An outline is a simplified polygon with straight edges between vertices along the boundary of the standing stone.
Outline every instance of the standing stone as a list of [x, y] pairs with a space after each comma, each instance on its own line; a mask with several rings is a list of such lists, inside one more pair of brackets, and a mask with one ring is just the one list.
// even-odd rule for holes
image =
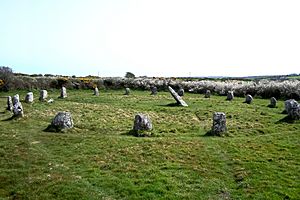
[[135, 117], [133, 129], [135, 131], [147, 131], [152, 130], [152, 123], [148, 115], [142, 114], [137, 114]]
[[65, 87], [62, 87], [61, 90], [60, 98], [66, 98], [67, 96], [67, 92]]
[[13, 97], [9, 96], [7, 98], [7, 110], [9, 111], [13, 111], [13, 107], [12, 98]]
[[99, 96], [99, 91], [97, 87], [95, 87], [94, 90], [94, 94], [95, 96]]
[[42, 90], [41, 89], [40, 94], [39, 100], [42, 101], [46, 101], [46, 100], [48, 96], [47, 90]]
[[249, 95], [246, 95], [245, 103], [250, 104], [251, 104], [251, 103], [253, 99], [253, 97], [252, 96], [248, 94]]
[[211, 131], [213, 135], [221, 136], [227, 131], [226, 124], [226, 117], [225, 113], [221, 112], [215, 112], [213, 115], [213, 124], [212, 129]]
[[71, 115], [71, 113], [67, 112], [59, 112], [54, 118], [51, 123], [46, 130], [48, 131], [52, 131], [57, 132], [61, 131], [65, 129], [69, 129], [74, 127], [73, 122]]
[[211, 91], [210, 90], [206, 90], [205, 97], [206, 98], [210, 98], [211, 94]]
[[28, 103], [32, 103], [34, 99], [33, 97], [33, 93], [32, 92], [28, 92], [25, 97], [25, 102]]
[[225, 99], [230, 101], [234, 99], [234, 95], [233, 91], [228, 91], [227, 95], [227, 99]]
[[289, 117], [290, 118], [294, 120], [299, 120], [300, 118], [300, 106], [297, 101], [293, 100], [295, 99], [292, 99], [285, 101], [285, 109]]
[[157, 87], [153, 86], [149, 88], [151, 89], [151, 95], [157, 95]]
[[168, 85], [168, 89], [171, 94], [176, 101], [177, 103], [178, 104], [182, 106], [188, 107], [186, 106], [188, 106], [184, 100], [183, 102], [183, 99], [169, 86]]
[[17, 94], [15, 95], [14, 95], [12, 100], [13, 104], [13, 106], [19, 102], [20, 102], [19, 97], [19, 95]]
[[24, 116], [23, 109], [21, 102], [16, 102], [13, 106], [13, 117], [23, 117]]
[[276, 107], [277, 101], [275, 97], [271, 97], [270, 99], [270, 103], [269, 107], [274, 108]]
[[129, 95], [130, 93], [130, 89], [129, 88], [125, 88], [125, 94], [123, 95]]
[[184, 97], [184, 89], [182, 88], [181, 87], [178, 91], [178, 95], [182, 97], [183, 95]]

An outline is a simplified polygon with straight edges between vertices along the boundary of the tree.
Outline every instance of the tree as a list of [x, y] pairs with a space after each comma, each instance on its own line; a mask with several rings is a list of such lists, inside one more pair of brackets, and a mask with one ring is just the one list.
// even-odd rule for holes
[[135, 75], [134, 74], [130, 72], [126, 72], [125, 78], [135, 78]]
[[3, 91], [9, 91], [10, 87], [11, 88], [14, 76], [12, 69], [8, 67], [2, 66], [0, 68], [0, 80], [2, 80], [1, 82], [3, 83], [0, 89]]

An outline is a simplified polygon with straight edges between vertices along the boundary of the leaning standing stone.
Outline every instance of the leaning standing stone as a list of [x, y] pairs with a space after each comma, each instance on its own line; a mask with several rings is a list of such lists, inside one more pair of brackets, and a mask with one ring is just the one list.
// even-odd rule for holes
[[99, 96], [99, 91], [97, 87], [95, 87], [94, 90], [94, 94], [95, 96]]
[[46, 101], [46, 100], [48, 96], [47, 90], [42, 90], [41, 89], [40, 94], [39, 100], [42, 101]]
[[32, 103], [34, 99], [33, 97], [33, 93], [31, 92], [30, 92], [26, 94], [25, 98], [25, 102], [28, 103]]
[[130, 89], [129, 88], [125, 88], [125, 94], [123, 95], [129, 95], [130, 93]]
[[168, 87], [169, 91], [175, 100], [176, 100], [177, 104], [179, 104], [179, 105], [187, 107], [188, 106], [184, 100], [183, 102], [183, 100], [169, 85]]
[[151, 90], [151, 95], [157, 95], [157, 87], [154, 86], [150, 88]]
[[19, 96], [17, 93], [16, 95], [14, 95], [12, 100], [13, 104], [14, 105], [18, 103], [19, 101], [20, 103]]
[[61, 90], [60, 98], [66, 98], [67, 96], [67, 92], [65, 87], [62, 87]]
[[181, 87], [178, 91], [178, 95], [180, 96], [184, 96], [184, 89], [182, 88]]
[[9, 111], [13, 111], [13, 105], [11, 96], [8, 96], [7, 99], [7, 110]]
[[213, 135], [222, 136], [226, 131], [227, 130], [226, 125], [226, 117], [225, 113], [221, 112], [215, 112], [213, 115], [213, 124], [212, 129], [211, 131]]
[[227, 95], [227, 99], [225, 99], [230, 101], [234, 99], [234, 95], [233, 91], [228, 91]]
[[246, 96], [245, 103], [250, 104], [251, 104], [251, 103], [253, 99], [253, 97], [252, 96], [248, 94], [248, 95]]
[[23, 109], [21, 102], [16, 102], [13, 107], [13, 115], [14, 113], [13, 117], [23, 117], [24, 116]]
[[46, 131], [50, 131], [57, 132], [67, 129], [73, 128], [73, 121], [71, 115], [71, 113], [67, 112], [59, 112], [54, 118], [51, 123], [46, 130]]
[[277, 101], [275, 97], [271, 97], [270, 99], [270, 103], [269, 107], [274, 108], [276, 107]]
[[210, 90], [206, 90], [205, 97], [206, 98], [210, 98], [211, 94]]

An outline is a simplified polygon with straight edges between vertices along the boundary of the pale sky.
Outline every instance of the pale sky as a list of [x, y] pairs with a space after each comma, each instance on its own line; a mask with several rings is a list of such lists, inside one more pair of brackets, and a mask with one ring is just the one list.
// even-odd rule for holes
[[56, 74], [81, 76], [90, 75], [111, 76], [124, 76], [126, 72], [131, 72], [138, 76], [236, 76], [300, 73], [300, 0], [164, 0], [0, 0], [0, 66], [9, 66], [16, 72], [35, 74]]

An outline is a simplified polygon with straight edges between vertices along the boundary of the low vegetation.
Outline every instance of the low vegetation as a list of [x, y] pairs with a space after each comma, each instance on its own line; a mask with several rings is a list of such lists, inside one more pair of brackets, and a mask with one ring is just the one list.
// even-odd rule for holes
[[[160, 92], [155, 96], [148, 91], [131, 90], [131, 95], [124, 95], [124, 90], [100, 90], [100, 96], [93, 96], [92, 90], [69, 90], [67, 99], [59, 99], [59, 90], [49, 90], [49, 98], [56, 100], [50, 104], [38, 101], [39, 90], [33, 90], [36, 101], [32, 104], [23, 103], [25, 117], [15, 120], [9, 120], [12, 114], [6, 111], [6, 98], [0, 98], [1, 111], [0, 118], [0, 198], [7, 199], [200, 199], [300, 199], [300, 166], [300, 142], [299, 137], [300, 121], [285, 121], [284, 103], [281, 99], [276, 108], [268, 108], [269, 100], [255, 98], [251, 104], [242, 103], [245, 99], [237, 97], [232, 101], [225, 101], [225, 97], [212, 95], [209, 99], [199, 94], [185, 93], [184, 99], [190, 107], [179, 107], [174, 105], [174, 100], [168, 92]], [[58, 111], [68, 111], [72, 113], [75, 128], [63, 133], [52, 133], [44, 131]], [[130, 134], [133, 124], [134, 116], [138, 113], [145, 113], [149, 115], [154, 127], [149, 137], [135, 137]], [[212, 126], [212, 116], [215, 111], [226, 113], [227, 119], [228, 137], [213, 137], [205, 136]], [[26, 90], [0, 93], [2, 97], [19, 93], [21, 98], [25, 98]]]

